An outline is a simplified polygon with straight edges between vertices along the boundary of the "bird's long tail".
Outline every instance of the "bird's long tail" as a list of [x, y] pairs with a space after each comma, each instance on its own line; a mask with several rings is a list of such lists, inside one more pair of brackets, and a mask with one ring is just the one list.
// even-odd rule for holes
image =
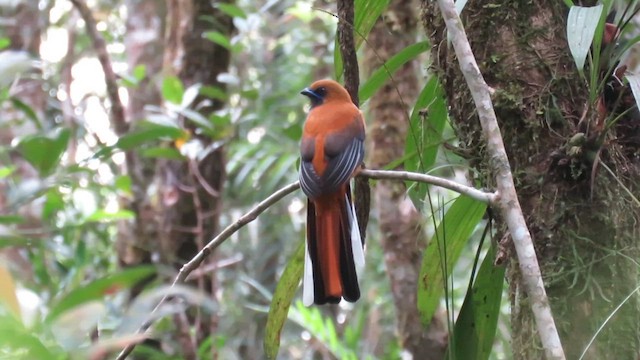
[[359, 299], [360, 293], [358, 282], [358, 270], [364, 266], [364, 255], [363, 244], [359, 231], [353, 205], [351, 199], [349, 185], [345, 190], [308, 202], [307, 227], [307, 243], [305, 255], [305, 267], [303, 283], [303, 301], [305, 305], [316, 304], [337, 303], [343, 298], [351, 303]]

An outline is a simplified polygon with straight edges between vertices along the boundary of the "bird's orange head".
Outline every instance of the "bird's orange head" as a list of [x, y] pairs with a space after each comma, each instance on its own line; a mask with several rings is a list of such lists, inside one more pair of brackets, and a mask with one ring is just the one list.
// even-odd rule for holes
[[331, 102], [351, 102], [351, 98], [347, 90], [337, 82], [329, 79], [325, 79], [323, 80], [319, 80], [315, 82], [308, 87], [301, 91], [301, 93], [310, 99], [312, 108], [319, 105]]

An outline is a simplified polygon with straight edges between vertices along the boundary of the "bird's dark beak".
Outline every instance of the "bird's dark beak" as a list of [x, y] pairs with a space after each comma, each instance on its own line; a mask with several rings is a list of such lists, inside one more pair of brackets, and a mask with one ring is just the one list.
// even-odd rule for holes
[[309, 97], [312, 101], [316, 100], [316, 101], [320, 100], [321, 102], [322, 98], [319, 95], [309, 88], [306, 88], [301, 91], [302, 96], [303, 95]]

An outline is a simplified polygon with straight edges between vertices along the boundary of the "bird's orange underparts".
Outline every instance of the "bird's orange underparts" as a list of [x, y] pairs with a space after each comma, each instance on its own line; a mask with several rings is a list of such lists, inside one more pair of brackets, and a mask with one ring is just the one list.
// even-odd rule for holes
[[338, 303], [342, 299], [353, 302], [359, 299], [360, 295], [357, 271], [364, 266], [363, 240], [361, 238], [351, 197], [350, 180], [363, 163], [364, 153], [365, 125], [361, 112], [352, 102], [349, 93], [337, 82], [330, 80], [319, 80], [301, 92], [311, 100], [311, 108], [304, 126], [301, 145], [300, 185], [308, 199], [307, 224], [307, 240], [303, 286], [303, 301], [305, 305], [315, 304]]

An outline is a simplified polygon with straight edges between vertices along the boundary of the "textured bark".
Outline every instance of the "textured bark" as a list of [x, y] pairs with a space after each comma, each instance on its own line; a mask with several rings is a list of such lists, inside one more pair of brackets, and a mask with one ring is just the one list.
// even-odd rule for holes
[[[183, 162], [170, 161], [162, 164], [162, 185], [164, 213], [163, 218], [164, 229], [161, 233], [162, 254], [165, 259], [179, 266], [190, 260], [218, 230], [221, 204], [221, 193], [225, 175], [225, 160], [223, 146], [214, 143], [211, 138], [197, 134], [191, 122], [185, 122], [183, 126], [192, 132], [192, 141], [198, 141], [203, 149], [200, 157]], [[202, 33], [215, 30], [230, 36], [233, 29], [232, 19], [217, 9], [214, 2], [207, 0], [173, 0], [168, 2], [167, 31], [164, 62], [165, 74], [177, 74], [186, 88], [196, 83], [225, 89], [224, 85], [217, 80], [218, 75], [227, 71], [230, 60], [230, 54], [228, 50], [204, 38]], [[215, 331], [217, 321], [215, 316], [207, 318], [197, 316], [194, 320], [197, 331], [197, 343]], [[223, 106], [221, 101], [198, 97], [191, 106], [206, 117]], [[215, 273], [198, 278], [198, 286], [200, 290], [212, 293], [215, 288]]]
[[[406, 188], [402, 182], [385, 180], [379, 180], [376, 185], [374, 195], [379, 218], [382, 245], [396, 311], [398, 333], [403, 348], [412, 354], [414, 359], [442, 359], [447, 345], [447, 333], [445, 325], [437, 314], [428, 329], [422, 325], [417, 308], [416, 289], [421, 263], [421, 253], [425, 245], [425, 237], [421, 227], [421, 217], [406, 195]], [[370, 100], [369, 113], [374, 122], [368, 130], [371, 143], [370, 163], [373, 168], [382, 168], [403, 156], [408, 124], [407, 119], [408, 104], [413, 103], [418, 92], [418, 64], [416, 60], [407, 64], [394, 75], [394, 82], [389, 82]], [[389, 58], [407, 46], [415, 43], [417, 20], [414, 4], [408, 1], [394, 0], [385, 14], [379, 19], [368, 38], [370, 47], [365, 52], [365, 61], [368, 68], [372, 70], [380, 66], [384, 60]]]
[[[625, 200], [624, 191], [601, 166], [592, 173], [592, 164], [579, 158], [569, 156], [568, 141], [581, 130], [580, 119], [586, 109], [586, 121], [597, 119], [595, 106], [589, 107], [586, 88], [575, 70], [565, 39], [567, 8], [561, 1], [505, 1], [488, 8], [483, 1], [469, 1], [462, 14], [468, 37], [486, 81], [495, 90], [493, 101], [513, 171], [520, 200], [532, 233], [552, 308], [567, 357], [571, 359], [578, 358], [589, 340], [621, 301], [637, 287], [638, 273], [634, 259], [638, 257], [638, 208]], [[454, 125], [466, 153], [477, 155], [468, 159], [480, 172], [483, 186], [492, 186], [488, 163], [474, 106], [452, 50], [448, 47], [443, 23], [434, 2], [422, 1], [423, 25], [434, 46], [432, 52], [436, 71], [444, 85]], [[639, 333], [638, 297], [632, 297], [607, 324], [587, 354], [588, 359], [631, 359], [637, 357]], [[516, 359], [543, 359], [526, 294], [519, 280], [518, 268], [513, 257], [508, 276], [511, 290], [513, 351]], [[632, 192], [637, 190], [639, 171], [636, 151], [628, 148], [639, 144], [623, 144], [615, 139], [621, 128], [614, 128], [600, 152], [600, 160], [614, 171]], [[600, 150], [584, 147], [579, 150], [586, 152]]]
[[[127, 0], [126, 4], [128, 16], [126, 22], [127, 30], [125, 38], [129, 68], [133, 70], [136, 66], [145, 66], [147, 76], [134, 88], [129, 88], [129, 101], [126, 113], [130, 123], [134, 128], [136, 123], [145, 118], [145, 106], [162, 104], [157, 84], [158, 80], [154, 75], [160, 73], [162, 68], [162, 58], [164, 31], [164, 19], [166, 15], [166, 9], [163, 2], [159, 2], [152, 0]], [[127, 152], [126, 156], [127, 164], [127, 172], [131, 179], [132, 187], [132, 198], [128, 200], [123, 198], [124, 206], [134, 212], [135, 220], [133, 225], [120, 226], [116, 245], [120, 264], [124, 266], [132, 266], [151, 263], [151, 255], [157, 247], [158, 229], [157, 213], [159, 209], [154, 208], [148, 192], [149, 188], [154, 182], [154, 174], [156, 162], [152, 159], [142, 160], [136, 152]]]

